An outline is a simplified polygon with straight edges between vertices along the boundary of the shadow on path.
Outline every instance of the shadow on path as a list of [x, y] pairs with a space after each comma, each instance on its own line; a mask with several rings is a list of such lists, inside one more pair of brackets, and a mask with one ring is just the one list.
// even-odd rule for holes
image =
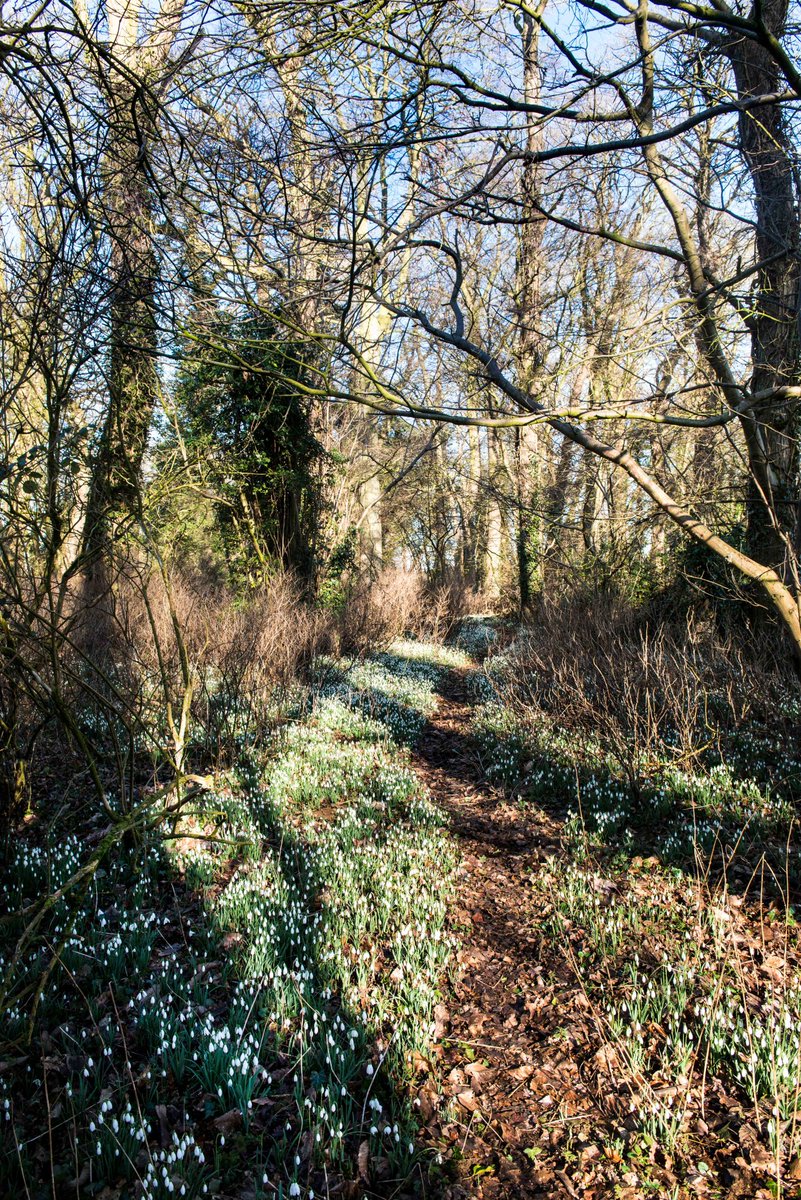
[[437, 1051], [442, 1094], [436, 1098], [429, 1082], [418, 1092], [425, 1138], [442, 1152], [445, 1178], [438, 1194], [444, 1197], [576, 1197], [563, 1152], [581, 1125], [604, 1122], [582, 1077], [582, 1066], [597, 1047], [587, 1042], [585, 1004], [563, 953], [542, 939], [542, 897], [531, 886], [532, 877], [560, 847], [560, 823], [542, 812], [517, 806], [484, 780], [480, 759], [471, 734], [470, 692], [465, 674], [452, 669], [442, 675], [440, 711], [427, 723], [414, 754], [415, 767], [450, 820], [452, 834], [459, 842], [462, 860], [456, 916], [461, 944], [458, 978], [439, 1021]]

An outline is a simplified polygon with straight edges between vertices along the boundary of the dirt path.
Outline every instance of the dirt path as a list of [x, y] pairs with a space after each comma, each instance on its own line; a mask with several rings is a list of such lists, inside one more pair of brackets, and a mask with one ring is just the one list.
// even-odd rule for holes
[[441, 1150], [447, 1180], [442, 1192], [448, 1197], [590, 1197], [603, 1194], [584, 1187], [584, 1167], [601, 1152], [590, 1135], [597, 1114], [580, 1066], [596, 1048], [587, 1042], [588, 1012], [572, 971], [542, 942], [543, 896], [532, 884], [547, 858], [559, 848], [559, 824], [540, 813], [534, 818], [483, 781], [480, 762], [470, 739], [471, 708], [465, 678], [452, 671], [442, 687], [442, 702], [420, 741], [414, 765], [448, 815], [462, 854], [456, 917], [461, 941], [459, 978], [449, 1001], [438, 1010], [437, 1070], [417, 1091], [427, 1139]]

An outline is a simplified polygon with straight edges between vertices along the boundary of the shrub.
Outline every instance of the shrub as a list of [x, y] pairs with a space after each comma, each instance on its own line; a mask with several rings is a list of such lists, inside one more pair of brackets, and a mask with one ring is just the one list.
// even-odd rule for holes
[[666, 757], [688, 765], [747, 724], [776, 724], [798, 686], [789, 664], [779, 664], [766, 646], [742, 643], [719, 631], [712, 620], [699, 618], [690, 609], [681, 621], [655, 623], [607, 593], [579, 596], [550, 605], [546, 603], [490, 671], [506, 702], [527, 725], [545, 717], [578, 735], [597, 740], [638, 796], [644, 784], [664, 767]]

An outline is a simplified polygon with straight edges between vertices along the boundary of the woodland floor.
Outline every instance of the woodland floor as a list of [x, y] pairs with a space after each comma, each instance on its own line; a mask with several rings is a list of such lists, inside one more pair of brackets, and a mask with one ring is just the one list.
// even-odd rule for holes
[[[421, 1140], [442, 1155], [450, 1182], [437, 1195], [453, 1200], [469, 1197], [573, 1197], [633, 1200], [648, 1196], [753, 1198], [796, 1194], [799, 1161], [778, 1193], [769, 1158], [745, 1108], [716, 1081], [700, 1102], [688, 1154], [676, 1162], [650, 1142], [640, 1142], [637, 1123], [630, 1114], [632, 1089], [623, 1079], [595, 1000], [590, 999], [575, 961], [581, 957], [582, 929], [567, 931], [562, 944], [545, 933], [550, 913], [548, 876], [569, 858], [562, 838], [563, 814], [512, 801], [504, 790], [487, 783], [471, 730], [473, 710], [467, 672], [443, 671], [438, 707], [418, 742], [412, 762], [439, 806], [447, 813], [460, 856], [454, 925], [460, 944], [456, 976], [445, 1003], [438, 1005], [436, 1036], [428, 1062], [420, 1061], [415, 1104], [422, 1123]], [[650, 861], [635, 858], [628, 866], [626, 883], [643, 894], [660, 883], [649, 879]]]
[[[66, 969], [43, 997], [32, 1046], [19, 1049], [28, 1009], [8, 1012], [0, 1069], [0, 1199], [148, 1200], [215, 1195], [235, 1200], [338, 1197], [635, 1200], [798, 1200], [800, 1193], [801, 951], [794, 909], [769, 899], [764, 861], [769, 840], [749, 808], [739, 835], [715, 835], [728, 853], [722, 882], [696, 858], [669, 858], [676, 830], [694, 838], [702, 819], [682, 808], [630, 829], [613, 783], [581, 775], [568, 740], [565, 764], [546, 765], [502, 727], [494, 744], [482, 739], [482, 670], [462, 649], [406, 642], [348, 665], [329, 664], [316, 700], [280, 731], [243, 783], [201, 799], [171, 850], [108, 861], [96, 892], [81, 899], [64, 953]], [[10, 913], [73, 874], [80, 856], [102, 833], [102, 819], [53, 848], [35, 823], [21, 839], [0, 895]]]
[[438, 1119], [431, 1084], [424, 1084], [418, 1095], [428, 1137], [451, 1144], [450, 1160], [459, 1171], [450, 1195], [514, 1196], [576, 1194], [568, 1178], [560, 1183], [555, 1170], [531, 1162], [541, 1156], [542, 1117], [569, 1093], [576, 1097], [571, 1106], [577, 1114], [591, 1108], [563, 1033], [567, 1010], [576, 1002], [569, 984], [561, 997], [544, 982], [539, 955], [536, 908], [529, 898], [529, 880], [546, 854], [558, 848], [558, 828], [549, 828], [506, 800], [502, 792], [484, 782], [479, 758], [469, 736], [471, 713], [466, 686], [455, 671], [448, 676], [438, 713], [425, 730], [414, 758], [416, 767], [438, 804], [449, 814], [451, 834], [459, 843], [462, 859], [459, 875], [457, 920], [461, 939], [459, 978], [448, 1006], [439, 1008], [436, 1050], [445, 1090], [456, 1102], [452, 1119]]

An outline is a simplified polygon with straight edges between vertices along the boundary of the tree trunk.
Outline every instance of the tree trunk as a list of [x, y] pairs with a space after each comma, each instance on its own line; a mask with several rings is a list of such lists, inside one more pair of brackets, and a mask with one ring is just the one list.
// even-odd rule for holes
[[[138, 42], [139, 5], [115, 0], [108, 10], [110, 48], [125, 71], [114, 67], [105, 81], [108, 137], [104, 168], [104, 209], [111, 249], [109, 290], [110, 294], [110, 339], [107, 412], [100, 438], [90, 486], [84, 534], [84, 547], [94, 562], [105, 553], [118, 525], [136, 511], [145, 451], [158, 392], [156, 294], [157, 267], [152, 234], [153, 204], [147, 169], [148, 144], [154, 133], [152, 116], [140, 99], [137, 77], [147, 77], [148, 61]], [[166, 54], [166, 44], [158, 42], [159, 50]]]
[[[801, 281], [799, 222], [792, 147], [781, 106], [772, 104], [739, 113], [739, 144], [752, 179], [756, 219], [756, 254], [759, 264], [751, 330], [753, 371], [751, 385], [753, 396], [768, 393], [767, 399], [755, 400], [751, 415], [744, 423], [749, 455], [750, 476], [747, 500], [747, 541], [749, 554], [787, 576], [788, 555], [801, 549], [799, 534], [799, 400], [783, 400], [772, 391], [801, 384], [801, 353], [799, 349], [799, 308]], [[734, 72], [739, 100], [781, 91], [782, 84], [776, 61], [765, 46], [751, 38], [741, 37], [728, 43], [728, 53]], [[768, 0], [758, 8], [765, 26], [772, 37], [779, 38], [785, 30], [789, 0]]]
[[[529, 113], [525, 131], [526, 157], [523, 164], [520, 201], [522, 217], [519, 238], [516, 289], [516, 301], [518, 374], [520, 385], [532, 395], [537, 391], [545, 356], [542, 322], [542, 253], [546, 224], [541, 212], [542, 167], [535, 157], [543, 145], [542, 130], [533, 113]], [[537, 428], [516, 429], [514, 450], [517, 511], [516, 546], [519, 601], [521, 613], [531, 605], [534, 572], [542, 553], [540, 522], [535, 515], [543, 500], [539, 494], [542, 474], [538, 461], [547, 448], [551, 433], [545, 427]], [[535, 12], [521, 12], [519, 19], [523, 72], [523, 94], [526, 105], [540, 104], [542, 83], [539, 53], [540, 17], [545, 6], [544, 1]]]
[[358, 500], [362, 510], [363, 518], [360, 525], [359, 559], [361, 568], [369, 573], [380, 570], [383, 565], [384, 548], [383, 543], [383, 528], [380, 504], [382, 493], [382, 485], [375, 462], [371, 456], [366, 457], [367, 468], [373, 472], [357, 485]]
[[547, 436], [546, 430], [533, 427], [518, 427], [514, 435], [514, 465], [517, 515], [516, 528], [516, 541], [519, 605], [522, 614], [531, 606], [536, 565], [540, 562], [543, 550], [541, 532], [542, 521], [538, 511], [541, 503], [541, 472], [539, 460], [539, 445], [541, 434]]
[[479, 551], [482, 529], [482, 511], [485, 498], [482, 487], [481, 450], [479, 432], [477, 428], [472, 427], [467, 430], [467, 451], [468, 465], [464, 487], [464, 497], [462, 505], [462, 520], [460, 558], [463, 576], [468, 586], [475, 590], [480, 587], [479, 570]]
[[486, 504], [481, 576], [483, 589], [490, 603], [497, 604], [503, 593], [506, 554], [504, 544], [505, 525], [502, 498], [502, 484], [505, 478], [508, 483], [508, 473], [503, 458], [500, 433], [488, 429], [485, 486]]

